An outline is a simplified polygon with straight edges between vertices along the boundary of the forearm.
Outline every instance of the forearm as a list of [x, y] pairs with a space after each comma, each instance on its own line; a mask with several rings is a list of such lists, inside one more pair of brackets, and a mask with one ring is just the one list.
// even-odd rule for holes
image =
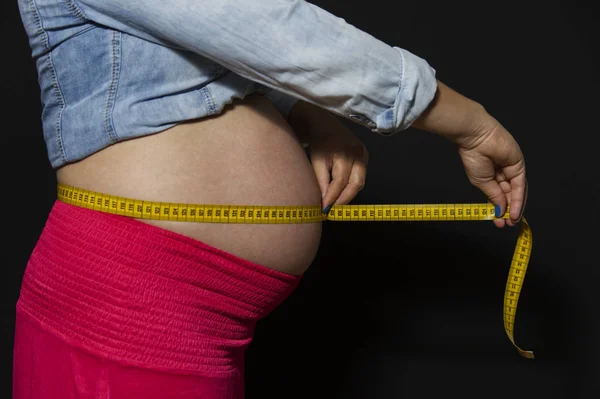
[[438, 88], [435, 97], [428, 107], [415, 121], [412, 125], [413, 127], [439, 135], [457, 144], [468, 145], [468, 138], [478, 132], [496, 122], [485, 110], [483, 106], [476, 102], [458, 93], [438, 80]]

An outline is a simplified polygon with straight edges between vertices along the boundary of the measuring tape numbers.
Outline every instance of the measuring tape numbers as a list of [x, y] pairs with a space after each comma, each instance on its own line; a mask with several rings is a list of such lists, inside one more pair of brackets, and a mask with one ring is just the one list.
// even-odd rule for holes
[[[433, 221], [488, 221], [496, 219], [494, 204], [430, 204], [334, 205], [327, 214], [323, 214], [321, 205], [293, 206], [221, 205], [179, 203], [147, 201], [104, 194], [58, 183], [57, 196], [60, 201], [89, 209], [140, 219], [163, 220], [204, 223], [281, 224], [313, 223], [325, 221]], [[530, 258], [532, 245], [532, 231], [525, 218], [522, 218], [519, 235], [511, 264], [505, 289], [503, 317], [505, 330], [511, 342], [523, 357], [533, 360], [534, 356], [532, 351], [523, 350], [516, 345], [514, 338], [514, 329], [517, 306]], [[509, 218], [509, 208], [501, 218]]]

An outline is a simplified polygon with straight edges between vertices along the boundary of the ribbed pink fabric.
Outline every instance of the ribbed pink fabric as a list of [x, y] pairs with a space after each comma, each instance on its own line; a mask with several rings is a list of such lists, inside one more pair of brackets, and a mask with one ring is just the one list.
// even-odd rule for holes
[[285, 274], [245, 260], [188, 237], [125, 217], [85, 209], [56, 201], [26, 268], [18, 301], [14, 353], [14, 399], [55, 398], [177, 398], [236, 399], [244, 397], [243, 374], [244, 352], [252, 338], [255, 323], [269, 313], [295, 289], [301, 277]]

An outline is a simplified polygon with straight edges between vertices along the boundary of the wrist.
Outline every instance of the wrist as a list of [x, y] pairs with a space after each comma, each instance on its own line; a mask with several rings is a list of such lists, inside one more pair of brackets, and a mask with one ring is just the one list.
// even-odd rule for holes
[[487, 112], [482, 105], [458, 93], [442, 83], [438, 81], [438, 89], [434, 98], [427, 109], [414, 122], [412, 126], [441, 136], [461, 146], [465, 145], [477, 137], [490, 126], [494, 124], [495, 120]]

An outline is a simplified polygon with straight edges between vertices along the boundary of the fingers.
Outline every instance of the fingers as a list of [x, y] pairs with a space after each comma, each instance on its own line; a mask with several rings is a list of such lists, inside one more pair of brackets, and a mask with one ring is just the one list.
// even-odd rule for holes
[[[524, 171], [511, 179], [507, 179], [506, 172], [501, 171], [496, 174], [496, 179], [504, 193], [505, 197], [510, 208], [509, 219], [504, 219], [505, 225], [514, 226], [518, 225], [523, 214], [527, 199], [527, 183]], [[496, 225], [500, 226], [500, 221], [495, 221]]]
[[496, 173], [496, 169], [493, 161], [489, 158], [473, 151], [461, 152], [461, 157], [470, 181], [476, 187], [481, 190], [491, 203], [495, 205], [495, 214], [498, 219], [494, 219], [494, 224], [501, 228], [505, 226], [506, 222], [501, 216], [505, 214], [508, 202], [505, 184], [504, 177], [501, 173]]
[[[510, 196], [511, 190], [511, 186], [509, 182], [508, 182], [503, 174], [504, 173], [499, 172], [498, 174], [497, 172], [497, 180], [499, 183], [505, 195], [505, 197], [507, 201], [507, 206], [510, 206], [510, 202], [511, 198]], [[503, 225], [505, 224], [509, 226], [514, 226], [513, 222], [509, 219], [504, 219], [504, 215], [506, 211], [505, 212], [501, 214], [502, 220], [505, 223], [496, 222], [497, 225], [501, 224]]]
[[347, 184], [335, 202], [335, 204], [347, 204], [357, 195], [359, 191], [363, 189], [366, 179], [366, 165], [361, 162], [355, 161], [352, 166], [350, 176]]
[[[495, 204], [495, 211], [496, 217], [500, 217], [506, 212], [507, 204], [507, 199], [504, 191], [501, 186], [499, 182], [495, 180], [491, 180], [486, 182], [478, 184], [479, 189], [487, 196], [491, 203]], [[501, 228], [505, 226], [505, 220], [502, 218], [498, 219], [494, 219], [494, 223], [497, 227]]]
[[[471, 182], [482, 191], [497, 208], [494, 222], [496, 226], [501, 227], [506, 225], [513, 226], [519, 223], [523, 213], [527, 194], [527, 185], [523, 155], [518, 145], [512, 136], [501, 125], [497, 125], [486, 135], [485, 140], [481, 140], [469, 149], [459, 149], [467, 174]], [[509, 204], [510, 211], [507, 219], [503, 219]]]
[[523, 214], [527, 199], [527, 195], [528, 191], [526, 178], [524, 172], [514, 178], [510, 182], [511, 186], [510, 207], [510, 219], [513, 224], [518, 224]]
[[320, 190], [323, 199], [327, 193], [330, 181], [331, 181], [330, 170], [326, 157], [312, 157], [311, 161]]
[[323, 210], [326, 214], [329, 210], [329, 209], [337, 200], [348, 184], [351, 175], [353, 162], [346, 160], [344, 161], [340, 160], [334, 161], [331, 173], [332, 180], [327, 188], [325, 195], [322, 202], [323, 206]]
[[324, 212], [327, 213], [332, 205], [337, 204], [348, 204], [358, 193], [364, 187], [366, 179], [366, 162], [365, 157], [358, 158], [339, 158], [334, 159], [331, 171], [331, 180], [330, 177], [329, 166], [326, 161], [318, 159], [313, 160], [313, 165], [321, 191], [324, 194], [322, 202]]

